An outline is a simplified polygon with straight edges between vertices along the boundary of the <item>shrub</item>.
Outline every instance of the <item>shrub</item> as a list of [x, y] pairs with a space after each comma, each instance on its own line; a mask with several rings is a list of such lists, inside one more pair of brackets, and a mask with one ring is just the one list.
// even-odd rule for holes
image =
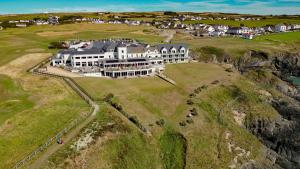
[[188, 119], [185, 121], [189, 124], [190, 124], [194, 123], [193, 119]]
[[191, 98], [196, 96], [196, 94], [194, 93], [190, 94], [189, 97], [191, 97]]
[[201, 85], [201, 89], [207, 89], [209, 87], [207, 85], [203, 85], [202, 87]]
[[159, 119], [161, 120], [156, 121], [156, 124], [160, 126], [164, 126], [165, 122], [164, 119]]
[[112, 93], [110, 93], [106, 95], [103, 100], [106, 102], [110, 102], [111, 100], [114, 96]]
[[214, 85], [219, 83], [219, 80], [216, 80], [214, 81], [210, 84], [214, 84]]
[[184, 121], [183, 121], [178, 124], [181, 126], [186, 126], [186, 122]]
[[192, 99], [188, 99], [187, 102], [188, 105], [193, 105], [194, 103]]

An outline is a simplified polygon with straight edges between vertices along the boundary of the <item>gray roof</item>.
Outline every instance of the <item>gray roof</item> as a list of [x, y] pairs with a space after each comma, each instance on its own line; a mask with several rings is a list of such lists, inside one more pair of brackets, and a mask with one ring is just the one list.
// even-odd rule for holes
[[163, 50], [161, 49], [166, 48], [169, 52], [170, 49], [175, 48], [177, 50], [178, 50], [182, 47], [186, 48], [187, 50], [188, 46], [187, 44], [159, 44], [161, 45], [157, 45], [158, 50]]
[[130, 53], [144, 53], [145, 51], [145, 47], [141, 46], [130, 46], [127, 48], [127, 52]]
[[160, 50], [163, 48], [167, 48], [165, 49], [169, 50], [174, 47], [178, 50], [182, 47], [187, 48], [189, 47], [185, 44], [159, 44], [161, 45], [152, 46], [147, 48], [147, 44], [135, 44], [124, 41], [123, 41], [122, 41], [102, 40], [104, 41], [94, 41], [88, 46], [79, 50], [75, 49], [70, 49], [62, 50], [58, 53], [65, 54], [74, 54], [78, 55], [89, 54], [101, 54], [107, 52], [117, 52], [117, 48], [120, 47], [127, 47], [128, 54], [129, 53], [144, 53], [147, 49], [154, 50], [156, 49]]

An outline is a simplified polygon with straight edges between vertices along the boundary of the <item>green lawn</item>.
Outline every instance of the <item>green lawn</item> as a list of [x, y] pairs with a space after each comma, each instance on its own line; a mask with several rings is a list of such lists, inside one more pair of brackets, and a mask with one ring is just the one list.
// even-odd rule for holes
[[[28, 76], [24, 78], [30, 78], [30, 82], [22, 80], [22, 85], [25, 85], [27, 89], [23, 90], [23, 86], [19, 85], [17, 80], [13, 80], [6, 77], [1, 76], [1, 89], [0, 93], [1, 97], [0, 126], [0, 168], [11, 168], [19, 160], [43, 143], [50, 137], [54, 136], [59, 131], [69, 122], [83, 113], [89, 111], [89, 109], [85, 102], [83, 101], [70, 89], [65, 86], [62, 81], [42, 78], [33, 78]], [[28, 88], [28, 85], [35, 85], [34, 86]], [[2, 96], [6, 96], [4, 100]]]
[[28, 98], [29, 94], [23, 90], [19, 83], [19, 82], [13, 80], [9, 77], [8, 76], [0, 75], [0, 125], [1, 125], [8, 119], [14, 116], [19, 112], [32, 108], [35, 105]]
[[284, 33], [279, 33], [267, 35], [261, 36], [257, 36], [255, 39], [255, 41], [268, 41], [273, 42], [290, 43], [300, 43], [300, 32], [288, 32]]
[[243, 24], [248, 27], [260, 27], [268, 25], [273, 25], [285, 23], [289, 24], [293, 24], [295, 23], [299, 24], [300, 22], [300, 20], [298, 19], [261, 19], [263, 20], [255, 21], [243, 21], [225, 20], [209, 20], [191, 21], [186, 21], [183, 23], [192, 24], [198, 23], [213, 24], [219, 24], [231, 26], [239, 26], [242, 24]]
[[[117, 100], [128, 113], [136, 116], [144, 124], [154, 124], [154, 127], [148, 127], [154, 135], [155, 141], [155, 145], [160, 145], [161, 158], [161, 162], [164, 168], [181, 168], [183, 161], [181, 140], [174, 139], [173, 135], [164, 133], [171, 128], [173, 131], [182, 133], [188, 141], [187, 154], [187, 168], [227, 168], [236, 154], [228, 152], [227, 143], [224, 132], [228, 131], [232, 133], [232, 141], [237, 145], [251, 152], [250, 158], [257, 159], [261, 158], [258, 155], [261, 150], [261, 145], [258, 140], [245, 129], [238, 126], [233, 118], [233, 114], [228, 110], [223, 114], [223, 122], [221, 126], [217, 119], [217, 113], [214, 107], [221, 108], [228, 102], [234, 99], [230, 86], [237, 85], [239, 89], [244, 92], [249, 99], [245, 105], [251, 105], [256, 104], [247, 113], [258, 116], [269, 118], [276, 116], [276, 111], [258, 99], [257, 89], [252, 84], [245, 80], [239, 80], [240, 77], [234, 73], [228, 73], [222, 67], [212, 64], [194, 63], [188, 64], [173, 64], [167, 65], [165, 74], [172, 79], [176, 81], [177, 86], [175, 87], [157, 78], [116, 79], [76, 78], [75, 80], [95, 98], [99, 100], [107, 93], [113, 93]], [[178, 123], [187, 120], [186, 116], [191, 108], [195, 107], [199, 111], [199, 115], [193, 118], [193, 123], [189, 124], [185, 127], [180, 127]], [[194, 89], [207, 84], [208, 89], [203, 89], [203, 91], [193, 99], [195, 104], [191, 106], [185, 104], [189, 94], [193, 93]], [[162, 118], [166, 123], [166, 128], [161, 128], [156, 125], [155, 121]], [[137, 160], [141, 157], [132, 156], [132, 158], [123, 157], [125, 161]], [[220, 160], [216, 155], [219, 139], [220, 141], [219, 150], [221, 154]], [[244, 102], [234, 106], [237, 108], [243, 109]], [[110, 148], [118, 149], [120, 140]], [[210, 84], [215, 80], [219, 80], [219, 84], [215, 85]], [[123, 144], [125, 138], [121, 138]], [[135, 137], [132, 135], [134, 141], [135, 143]]]

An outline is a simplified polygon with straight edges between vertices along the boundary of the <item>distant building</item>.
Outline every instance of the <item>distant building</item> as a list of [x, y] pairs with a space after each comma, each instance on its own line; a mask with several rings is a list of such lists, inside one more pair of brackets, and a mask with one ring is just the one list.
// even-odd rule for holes
[[292, 31], [293, 30], [297, 30], [300, 29], [300, 24], [294, 24], [292, 25], [291, 26]]
[[59, 24], [59, 17], [57, 16], [49, 16], [48, 19], [48, 23], [54, 25]]
[[275, 32], [286, 32], [287, 30], [287, 26], [283, 24], [278, 24], [276, 25], [275, 26]]
[[16, 27], [20, 27], [24, 28], [28, 26], [24, 23], [18, 23], [17, 22]]
[[263, 27], [265, 32], [275, 32], [275, 27], [270, 25], [265, 26]]
[[47, 21], [42, 20], [39, 20], [35, 21], [35, 24], [38, 25], [48, 25], [50, 23]]
[[243, 35], [242, 33], [242, 38], [247, 39], [248, 39], [252, 40], [254, 37], [255, 36], [251, 33], [244, 33]]
[[163, 71], [165, 63], [177, 63], [188, 62], [190, 58], [189, 55], [189, 48], [184, 44], [162, 44], [154, 46], [151, 46], [147, 44], [138, 43], [130, 41], [118, 40], [103, 40], [99, 41], [92, 41], [79, 43], [70, 45], [69, 49], [63, 50], [56, 54], [52, 59], [52, 66], [65, 66], [69, 67], [74, 71], [78, 71], [91, 76], [100, 76], [116, 78], [120, 77], [124, 77], [147, 76], [152, 75], [156, 72]]
[[240, 27], [230, 27], [227, 32], [229, 34], [236, 35], [238, 35], [242, 34], [243, 31], [242, 30]]

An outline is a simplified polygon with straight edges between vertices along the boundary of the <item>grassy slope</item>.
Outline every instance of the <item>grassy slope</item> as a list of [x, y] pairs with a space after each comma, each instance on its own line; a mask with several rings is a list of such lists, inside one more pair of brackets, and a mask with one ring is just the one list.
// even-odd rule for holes
[[[256, 92], [252, 90], [255, 87], [250, 83], [242, 84], [237, 75], [226, 73], [223, 69], [216, 65], [197, 63], [192, 64], [179, 64], [167, 65], [166, 74], [177, 82], [178, 86], [175, 87], [157, 78], [127, 79], [120, 80], [100, 79], [86, 78], [88, 79], [79, 78], [75, 79], [94, 97], [100, 99], [107, 93], [114, 93], [118, 100], [126, 111], [137, 116], [143, 124], [152, 124], [160, 118], [165, 119], [168, 126], [184, 134], [188, 141], [187, 168], [223, 168], [228, 166], [234, 155], [228, 152], [227, 145], [224, 134], [225, 131], [230, 131], [233, 136], [232, 141], [251, 152], [251, 158], [259, 159], [260, 145], [257, 139], [235, 123], [232, 113], [229, 111], [224, 114], [224, 125], [220, 125], [216, 117], [216, 111], [213, 107], [221, 108], [227, 102], [234, 99], [232, 95], [229, 95], [230, 85], [237, 85], [241, 83], [238, 87], [251, 99], [247, 105], [255, 104], [256, 106], [252, 107], [251, 112], [261, 115], [267, 118], [272, 118], [276, 113], [272, 108], [268, 108], [270, 111], [265, 112], [267, 106], [256, 98], [258, 97]], [[200, 115], [194, 119], [194, 123], [185, 127], [179, 127], [178, 122], [186, 119], [186, 115], [191, 106], [186, 106], [186, 100], [189, 94], [197, 87], [205, 84], [209, 85], [209, 89], [201, 93], [195, 100], [195, 106], [200, 111]], [[175, 142], [166, 143], [162, 142], [160, 151], [165, 152], [170, 155], [162, 159], [163, 165], [169, 166], [167, 161], [179, 159], [180, 157], [166, 152], [179, 152], [180, 148], [172, 150], [167, 147]], [[158, 141], [165, 131], [155, 125], [154, 127], [149, 127], [154, 134]], [[221, 139], [221, 160], [216, 156], [217, 146], [219, 139]], [[209, 84], [217, 79], [228, 88]], [[235, 106], [242, 108], [244, 102]], [[219, 133], [223, 133], [220, 138]], [[180, 166], [180, 159], [178, 162]]]
[[[89, 110], [84, 102], [74, 93], [69, 89], [65, 90], [66, 87], [62, 81], [57, 80], [37, 78], [30, 78], [30, 82], [23, 82], [23, 84], [30, 85], [37, 85], [39, 89], [30, 87], [24, 91], [21, 86], [17, 86], [21, 91], [13, 89], [13, 92], [17, 92], [17, 95], [10, 99], [22, 100], [22, 106], [14, 105], [1, 105], [1, 111], [0, 115], [1, 119], [0, 130], [0, 168], [11, 168], [16, 162], [29, 153], [48, 138], [52, 136], [57, 132], [63, 128], [65, 124], [81, 113]], [[1, 94], [10, 92], [10, 88], [5, 88]], [[22, 92], [28, 93], [24, 96], [22, 96]], [[12, 83], [16, 83], [16, 81], [12, 81]], [[7, 102], [10, 100], [4, 100]]]
[[[12, 79], [5, 76], [1, 76], [0, 83], [0, 93], [1, 97], [0, 102], [1, 106], [0, 123], [0, 168], [10, 168], [15, 163], [42, 143], [49, 137], [54, 135], [58, 131], [64, 127], [64, 125], [81, 113], [89, 110], [86, 104], [61, 81], [59, 80], [38, 77], [25, 74], [26, 69], [38, 62], [41, 58], [36, 58], [35, 62], [27, 63], [24, 65], [18, 65], [22, 69], [19, 75]], [[146, 34], [136, 33], [137, 30], [147, 29], [143, 27], [129, 27], [125, 25], [102, 25], [82, 24], [72, 25], [50, 26], [35, 26], [23, 29], [8, 29], [1, 32], [0, 37], [0, 65], [4, 65], [13, 60], [26, 54], [41, 52], [55, 52], [55, 50], [47, 50], [49, 42], [58, 40], [79, 38], [84, 39], [93, 39], [110, 38], [113, 33], [117, 37], [131, 36], [143, 41], [145, 40], [156, 43], [162, 38]], [[76, 31], [77, 34], [64, 35], [58, 36], [41, 36], [37, 33], [46, 32], [60, 32], [63, 31]], [[22, 104], [10, 104], [11, 100], [20, 100]]]

